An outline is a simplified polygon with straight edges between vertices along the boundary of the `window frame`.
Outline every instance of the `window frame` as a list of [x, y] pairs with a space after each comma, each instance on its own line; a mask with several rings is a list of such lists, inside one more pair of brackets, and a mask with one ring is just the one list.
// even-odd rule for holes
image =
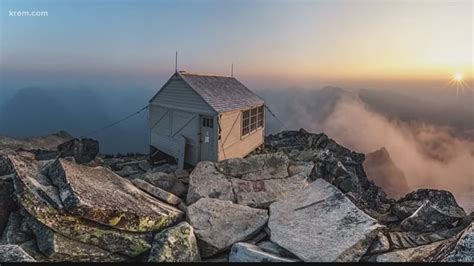
[[265, 124], [265, 112], [264, 105], [260, 105], [262, 106], [258, 106], [242, 110], [241, 111], [241, 131], [240, 129], [241, 139], [242, 139], [264, 128]]
[[257, 107], [257, 129], [259, 128], [263, 128], [265, 125], [265, 110], [263, 105], [259, 107]]
[[241, 136], [245, 136], [250, 134], [250, 110], [246, 110], [242, 111], [242, 123], [241, 132]]
[[202, 123], [201, 125], [202, 127], [209, 128], [213, 129], [214, 127], [214, 120], [211, 118], [203, 117], [202, 119]]

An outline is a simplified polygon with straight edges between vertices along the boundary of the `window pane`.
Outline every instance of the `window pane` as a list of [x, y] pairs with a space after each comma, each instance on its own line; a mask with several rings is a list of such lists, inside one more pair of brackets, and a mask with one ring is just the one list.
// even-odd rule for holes
[[256, 123], [252, 123], [250, 126], [250, 130], [252, 131], [256, 130]]
[[251, 108], [251, 116], [255, 116], [257, 113], [257, 108], [253, 108], [252, 110]]
[[249, 118], [249, 115], [250, 111], [248, 110], [243, 112], [243, 117], [244, 119]]
[[243, 122], [243, 127], [248, 127], [249, 125], [249, 119], [247, 118], [248, 119], [244, 119]]
[[249, 132], [249, 127], [247, 126], [248, 127], [243, 127], [242, 131], [242, 135], [247, 135]]
[[204, 127], [213, 128], [213, 119], [207, 118], [203, 118], [202, 121], [202, 126]]
[[256, 130], [256, 123], [251, 123], [250, 126], [250, 131], [252, 131]]
[[250, 126], [250, 131], [252, 131], [256, 130], [257, 124], [257, 108], [253, 108], [255, 109], [251, 109]]
[[258, 127], [263, 127], [264, 115], [264, 111], [263, 107], [264, 106], [258, 108]]
[[248, 110], [243, 112], [242, 127], [242, 136], [247, 135], [249, 133], [250, 121], [250, 111]]

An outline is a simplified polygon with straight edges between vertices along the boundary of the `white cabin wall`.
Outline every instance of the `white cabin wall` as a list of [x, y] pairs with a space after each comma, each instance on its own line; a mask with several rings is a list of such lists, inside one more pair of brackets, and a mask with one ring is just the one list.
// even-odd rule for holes
[[218, 161], [231, 158], [240, 158], [245, 156], [264, 143], [264, 128], [259, 128], [248, 136], [241, 137], [242, 119], [242, 110], [237, 110], [219, 114], [220, 119], [219, 120], [222, 131], [221, 132], [221, 138], [218, 142]]
[[[179, 143], [179, 136], [184, 136], [186, 140], [185, 162], [192, 164], [196, 164], [200, 158], [200, 138], [199, 134], [200, 130], [200, 114], [214, 116], [216, 113], [203, 99], [178, 76], [173, 76], [150, 102], [149, 110], [150, 144], [160, 150], [173, 156], [176, 156]], [[157, 123], [161, 117], [161, 120]]]
[[167, 83], [157, 94], [151, 101], [150, 104], [154, 104], [168, 107], [174, 109], [186, 110], [192, 112], [203, 114], [208, 114], [212, 115], [216, 113], [192, 88], [183, 81], [181, 77], [174, 75]]
[[149, 128], [151, 129], [151, 133], [153, 133], [161, 135], [170, 135], [171, 133], [171, 123], [169, 114], [169, 108], [158, 106], [160, 105], [150, 104], [149, 107]]
[[186, 140], [185, 162], [192, 164], [196, 164], [199, 160], [200, 153], [199, 146], [200, 118], [199, 114], [169, 108], [151, 104], [150, 107], [150, 144], [156, 148], [164, 152], [173, 156], [177, 156], [180, 136], [183, 136]]

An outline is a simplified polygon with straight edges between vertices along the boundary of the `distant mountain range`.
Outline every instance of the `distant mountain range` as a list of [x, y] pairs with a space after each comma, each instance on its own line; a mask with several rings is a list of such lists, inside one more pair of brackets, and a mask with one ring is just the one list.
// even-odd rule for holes
[[388, 117], [398, 119], [404, 121], [409, 121], [422, 122], [439, 126], [447, 126], [453, 129], [452, 133], [460, 137], [464, 137], [474, 139], [474, 107], [473, 109], [474, 99], [472, 93], [467, 93], [458, 101], [445, 101], [442, 95], [438, 101], [432, 101], [429, 97], [425, 98], [421, 95], [413, 96], [408, 95], [391, 91], [379, 91], [375, 90], [361, 89], [358, 93], [359, 98], [363, 101], [375, 111]]

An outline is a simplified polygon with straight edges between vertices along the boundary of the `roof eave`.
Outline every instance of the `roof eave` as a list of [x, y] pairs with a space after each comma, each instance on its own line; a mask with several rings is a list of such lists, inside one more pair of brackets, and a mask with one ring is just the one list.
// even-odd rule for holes
[[220, 112], [217, 110], [206, 101], [191, 84], [184, 76], [179, 70], [178, 72], [174, 73], [176, 74], [192, 89], [203, 101], [203, 102], [217, 114]]

